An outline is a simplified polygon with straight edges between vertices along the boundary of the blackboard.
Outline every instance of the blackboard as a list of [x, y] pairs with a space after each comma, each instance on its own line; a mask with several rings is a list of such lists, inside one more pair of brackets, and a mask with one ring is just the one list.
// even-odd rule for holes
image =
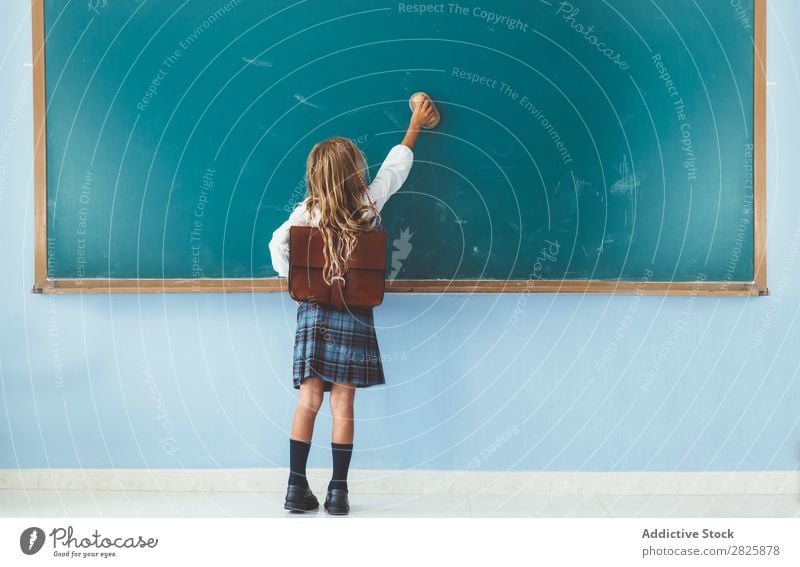
[[764, 293], [763, 186], [763, 2], [706, 0], [500, 1], [485, 4], [417, 4], [352, 0], [342, 2], [219, 0], [117, 2], [34, 2], [37, 105], [37, 288], [49, 290], [159, 290], [284, 289], [271, 266], [267, 245], [272, 232], [304, 196], [304, 161], [313, 143], [332, 135], [352, 137], [367, 155], [373, 175], [388, 150], [400, 140], [408, 119], [408, 96], [422, 89], [438, 100], [442, 127], [421, 137], [409, 181], [386, 205], [382, 215], [389, 232], [387, 279], [396, 290], [631, 290], [635, 289]]

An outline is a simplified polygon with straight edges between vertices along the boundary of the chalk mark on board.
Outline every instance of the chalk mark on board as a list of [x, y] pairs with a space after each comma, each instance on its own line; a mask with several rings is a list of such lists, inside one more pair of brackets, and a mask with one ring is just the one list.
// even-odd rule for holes
[[601, 203], [604, 199], [604, 194], [594, 187], [593, 184], [588, 181], [575, 177], [575, 188], [578, 195], [588, 192], [590, 192], [600, 198]]
[[495, 157], [501, 158], [505, 158], [509, 156], [513, 151], [514, 148], [513, 145], [502, 151], [498, 150], [498, 148], [494, 147], [493, 148], [494, 153]]
[[389, 277], [389, 281], [394, 281], [397, 276], [403, 267], [403, 263], [408, 257], [413, 247], [411, 240], [413, 233], [410, 233], [410, 227], [407, 227], [401, 231], [400, 238], [393, 240], [393, 248], [391, 262], [392, 270]]
[[384, 110], [383, 112], [386, 117], [392, 122], [395, 127], [399, 128], [403, 128], [403, 125], [394, 114], [388, 111]]
[[596, 250], [598, 254], [602, 254], [604, 251], [604, 249], [607, 244], [611, 244], [615, 242], [615, 239], [612, 237], [607, 237], [602, 240], [599, 247]]
[[618, 195], [623, 194], [631, 194], [640, 184], [640, 179], [633, 171], [627, 159], [627, 155], [623, 155], [623, 161], [618, 167], [618, 172], [622, 177], [613, 184], [610, 189], [610, 193]]
[[298, 93], [297, 92], [294, 96], [294, 97], [300, 104], [304, 105], [309, 106], [316, 109], [321, 109], [321, 107], [307, 100], [307, 98], [302, 95]]
[[263, 61], [253, 58], [249, 58], [243, 57], [240, 59], [246, 63], [258, 67], [272, 67], [273, 65], [270, 61]]
[[435, 203], [435, 207], [439, 214], [438, 218], [440, 223], [445, 223], [447, 219], [447, 214], [448, 210], [443, 203], [439, 202]]

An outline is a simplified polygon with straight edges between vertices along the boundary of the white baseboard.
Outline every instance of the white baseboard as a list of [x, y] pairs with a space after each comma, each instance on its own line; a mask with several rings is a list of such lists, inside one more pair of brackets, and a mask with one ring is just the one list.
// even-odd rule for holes
[[[706, 495], [743, 494], [786, 495], [800, 494], [800, 471], [736, 472], [537, 472], [399, 470], [353, 470], [348, 481], [351, 490], [365, 494], [537, 495]], [[213, 492], [280, 493], [285, 491], [288, 473], [287, 469], [260, 469], [8, 469], [0, 469], [0, 489], [15, 490], [202, 491]], [[331, 476], [328, 469], [313, 469], [308, 471], [309, 480], [313, 488], [324, 486]]]

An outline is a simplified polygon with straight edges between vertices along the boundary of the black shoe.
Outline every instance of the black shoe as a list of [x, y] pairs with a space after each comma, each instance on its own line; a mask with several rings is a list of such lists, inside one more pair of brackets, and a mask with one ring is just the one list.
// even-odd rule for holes
[[333, 515], [344, 515], [348, 514], [350, 509], [348, 497], [348, 491], [343, 489], [333, 489], [328, 491], [324, 506], [327, 512]]
[[319, 507], [318, 501], [308, 486], [294, 485], [288, 485], [284, 508], [296, 512], [302, 512], [314, 510]]

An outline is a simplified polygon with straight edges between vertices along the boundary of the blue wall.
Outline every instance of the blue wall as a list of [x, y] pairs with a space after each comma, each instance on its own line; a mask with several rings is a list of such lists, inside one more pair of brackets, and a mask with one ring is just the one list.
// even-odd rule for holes
[[[800, 80], [793, 56], [800, 61], [800, 39], [786, 23], [800, 21], [800, 2], [771, 0], [769, 22], [769, 142], [768, 234], [770, 298], [672, 298], [627, 296], [511, 295], [389, 296], [376, 314], [389, 386], [358, 393], [355, 467], [499, 470], [792, 470], [798, 467], [800, 432], [800, 327], [796, 320], [800, 303], [800, 214], [799, 170]], [[32, 296], [33, 232], [30, 19], [26, 2], [9, 2], [0, 25], [0, 239], [2, 258], [0, 284], [0, 467], [239, 467], [286, 466], [288, 428], [296, 395], [289, 380], [296, 304], [283, 295]], [[324, 414], [318, 424], [310, 466], [328, 466], [329, 419]]]

